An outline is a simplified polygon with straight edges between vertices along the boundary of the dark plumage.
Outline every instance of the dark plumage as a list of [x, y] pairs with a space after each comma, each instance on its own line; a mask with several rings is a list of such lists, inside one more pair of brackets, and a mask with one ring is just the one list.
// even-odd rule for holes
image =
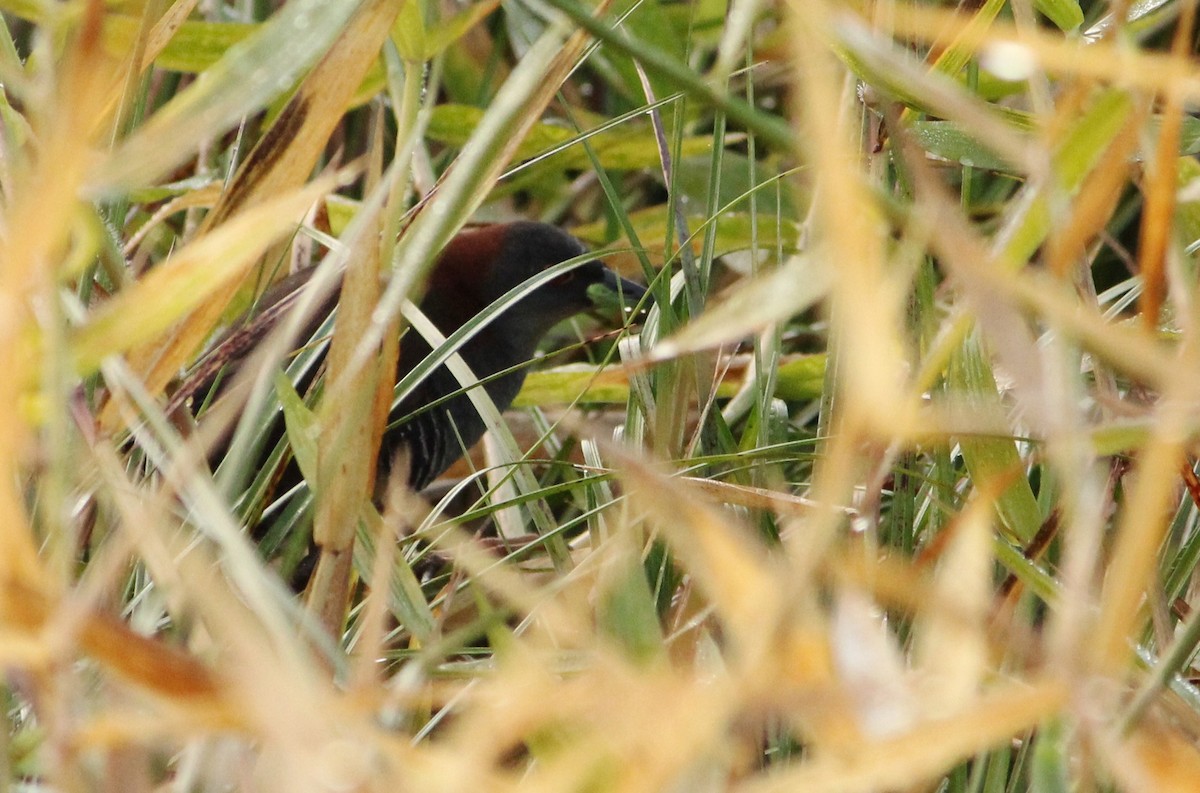
[[[551, 266], [586, 253], [580, 242], [554, 226], [532, 222], [519, 222], [465, 231], [451, 242], [434, 268], [421, 309], [445, 336], [454, 332], [493, 302]], [[553, 326], [594, 306], [587, 290], [597, 284], [622, 293], [630, 306], [644, 295], [645, 289], [616, 275], [597, 261], [589, 261], [537, 288], [506, 309], [458, 351], [501, 411], [508, 407], [520, 390], [527, 368], [520, 365], [532, 359], [541, 340]], [[443, 472], [483, 435], [486, 427], [467, 394], [462, 393], [396, 427], [384, 437], [384, 461], [406, 444], [411, 448], [410, 486], [420, 490]], [[390, 420], [397, 421], [463, 388], [446, 366], [440, 366], [393, 410]], [[404, 336], [397, 375], [406, 375], [431, 352], [429, 345], [415, 332]]]
[[[452, 334], [495, 301], [552, 266], [583, 255], [587, 250], [572, 236], [549, 224], [524, 221], [480, 227], [461, 232], [446, 248], [433, 268], [420, 309], [446, 337]], [[500, 411], [508, 408], [519, 391], [529, 362], [546, 333], [557, 323], [595, 306], [588, 291], [597, 284], [622, 295], [626, 306], [632, 306], [646, 294], [642, 287], [620, 277], [593, 259], [549, 280], [511, 304], [458, 350]], [[443, 364], [435, 369], [392, 409], [381, 449], [380, 471], [385, 473], [398, 452], [407, 447], [410, 452], [409, 486], [421, 490], [440, 475], [485, 433], [485, 425], [468, 396], [453, 373]], [[396, 376], [401, 380], [431, 353], [430, 345], [417, 333], [409, 331], [403, 338]], [[260, 302], [262, 316], [277, 316], [307, 279], [299, 273], [279, 285]], [[247, 353], [236, 334], [225, 341], [234, 364]], [[299, 482], [298, 471], [291, 469], [281, 484], [285, 489]], [[188, 393], [200, 391], [204, 386], [191, 385]], [[336, 294], [327, 302], [330, 310], [336, 301]]]

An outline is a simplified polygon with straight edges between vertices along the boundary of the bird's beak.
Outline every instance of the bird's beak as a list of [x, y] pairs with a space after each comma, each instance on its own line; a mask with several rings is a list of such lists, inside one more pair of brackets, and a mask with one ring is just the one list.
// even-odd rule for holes
[[588, 296], [599, 310], [606, 312], [617, 312], [624, 322], [637, 322], [644, 317], [647, 308], [639, 305], [648, 293], [645, 287], [622, 277], [606, 267], [604, 271], [603, 279], [588, 288]]

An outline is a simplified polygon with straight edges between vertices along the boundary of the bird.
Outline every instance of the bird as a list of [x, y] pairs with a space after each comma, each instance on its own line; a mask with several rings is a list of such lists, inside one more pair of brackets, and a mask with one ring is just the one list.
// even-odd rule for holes
[[[493, 303], [554, 265], [584, 256], [588, 251], [580, 241], [555, 225], [525, 220], [467, 228], [449, 242], [431, 270], [419, 309], [447, 338]], [[503, 308], [490, 323], [464, 343], [457, 351], [501, 412], [509, 407], [521, 389], [529, 364], [547, 333], [560, 322], [596, 307], [596, 290], [617, 296], [631, 317], [637, 313], [648, 292], [643, 286], [619, 276], [597, 259], [589, 259], [537, 286]], [[487, 426], [457, 378], [443, 362], [391, 407], [377, 466], [381, 483], [402, 454], [408, 460], [408, 486], [416, 492], [425, 489], [483, 437]], [[206, 402], [218, 396], [228, 377], [217, 378], [217, 371], [235, 369], [254, 346], [246, 337], [260, 338], [269, 329], [245, 323], [241, 332], [231, 333], [215, 345], [213, 354], [175, 394], [175, 400], [208, 391]], [[304, 270], [285, 279], [260, 300], [256, 312], [275, 323], [312, 273]], [[399, 383], [433, 352], [420, 333], [407, 332], [402, 336], [396, 374]], [[274, 490], [284, 494], [304, 482], [294, 463], [285, 470]], [[335, 291], [322, 310], [332, 310], [338, 296]], [[218, 447], [208, 458], [215, 465], [222, 450]], [[309, 330], [310, 335], [320, 323], [321, 310]]]
[[[584, 255], [587, 251], [577, 239], [553, 225], [529, 220], [482, 227], [461, 233], [447, 246], [433, 269], [420, 309], [445, 336], [451, 335], [489, 305], [549, 267]], [[554, 326], [597, 305], [589, 292], [597, 286], [617, 295], [631, 312], [647, 290], [592, 259], [553, 278], [517, 300], [458, 350], [500, 412], [508, 408], [519, 392], [539, 343]], [[409, 487], [420, 491], [437, 478], [483, 436], [487, 426], [454, 374], [443, 364], [392, 408], [388, 423], [400, 422], [384, 436], [381, 463], [406, 450], [409, 458]], [[409, 373], [432, 352], [428, 343], [417, 333], [404, 336], [397, 371], [399, 377]]]

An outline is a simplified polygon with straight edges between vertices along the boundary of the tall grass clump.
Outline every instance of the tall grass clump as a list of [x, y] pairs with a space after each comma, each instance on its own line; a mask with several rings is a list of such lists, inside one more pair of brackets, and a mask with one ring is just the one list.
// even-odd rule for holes
[[[1200, 243], [1200, 74], [1195, 0], [911, 2], [290, 0], [245, 2], [0, 0], [0, 638], [7, 722], [3, 790], [825, 791], [1200, 791], [1200, 579], [1200, 326], [1196, 258]], [[480, 400], [491, 431], [449, 476], [421, 495], [375, 484], [377, 452], [396, 384], [397, 343], [428, 326], [411, 310], [440, 251], [468, 223], [534, 218], [567, 228], [654, 296], [635, 327], [593, 316], [557, 329], [507, 416]], [[266, 311], [263, 294], [292, 271], [315, 273], [286, 312]], [[309, 482], [300, 492], [278, 493], [272, 483], [293, 457]], [[323, 551], [304, 593], [290, 588], [313, 537]], [[212, 352], [237, 333], [255, 342], [235, 368]], [[195, 384], [215, 373], [235, 398], [210, 402]]]

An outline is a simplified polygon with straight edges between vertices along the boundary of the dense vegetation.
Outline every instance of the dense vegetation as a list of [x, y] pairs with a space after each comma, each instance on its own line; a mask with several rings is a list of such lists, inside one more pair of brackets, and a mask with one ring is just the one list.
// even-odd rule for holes
[[[0, 0], [0, 628], [7, 714], [4, 784], [45, 790], [287, 790], [1192, 791], [1200, 784], [1200, 700], [1192, 661], [1200, 641], [1200, 480], [1196, 475], [1200, 349], [1195, 258], [1200, 242], [1196, 4], [1190, 0], [911, 2], [537, 1]], [[417, 296], [439, 251], [466, 223], [540, 219], [568, 229], [655, 296], [637, 328], [597, 315], [556, 330], [515, 408], [442, 486], [420, 495], [370, 486], [404, 299]], [[312, 339], [296, 338], [305, 302], [258, 340], [238, 406], [183, 399], [216, 339], [255, 320], [270, 283], [312, 265], [319, 285], [347, 272], [336, 313]], [[286, 585], [313, 532], [328, 547], [354, 547], [350, 581], [316, 577], [302, 596]], [[283, 499], [271, 482], [295, 455], [317, 497]], [[320, 385], [311, 389], [304, 365], [331, 343]]]

